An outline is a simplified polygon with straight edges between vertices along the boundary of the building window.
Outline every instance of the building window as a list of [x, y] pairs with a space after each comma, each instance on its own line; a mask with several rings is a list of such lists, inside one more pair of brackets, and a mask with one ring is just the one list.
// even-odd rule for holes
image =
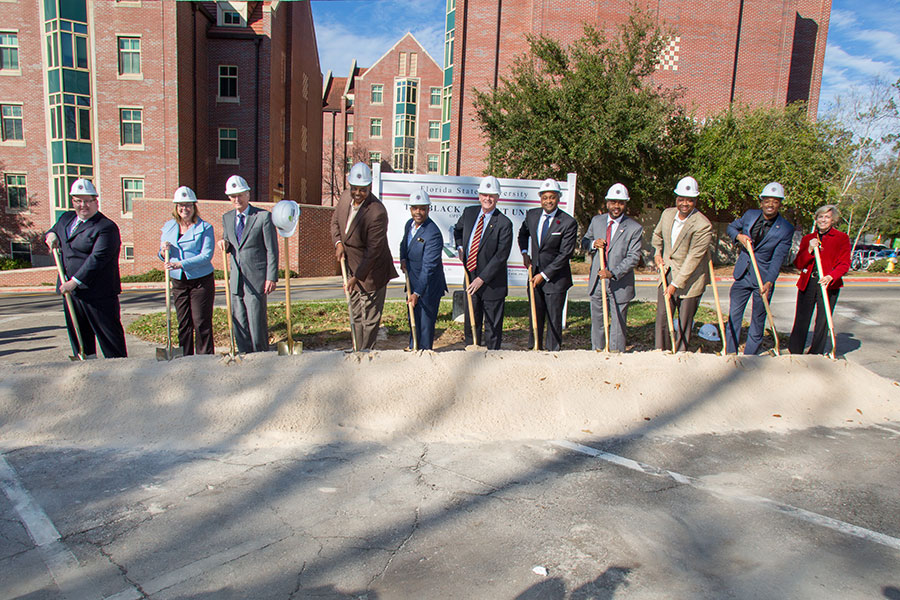
[[433, 154], [429, 154], [427, 157], [427, 173], [437, 173], [439, 169], [439, 155]]
[[382, 154], [379, 152], [371, 151], [373, 152], [369, 152], [369, 157], [370, 165], [374, 166], [376, 163], [380, 163]]
[[417, 56], [418, 56], [416, 52], [411, 52], [409, 55], [409, 77], [417, 77]]
[[430, 87], [430, 100], [429, 105], [432, 107], [439, 107], [441, 103], [441, 87]]
[[141, 59], [140, 38], [134, 37], [118, 37], [119, 66], [119, 75], [137, 75], [141, 74]]
[[122, 178], [122, 210], [123, 214], [131, 214], [133, 210], [133, 203], [134, 199], [143, 197], [144, 193], [144, 180], [140, 178]]
[[134, 248], [133, 244], [125, 244], [122, 246], [123, 252], [123, 257], [125, 261], [134, 261]]
[[217, 25], [228, 27], [247, 27], [247, 1], [219, 1], [217, 4]]
[[445, 69], [453, 66], [453, 58], [454, 46], [455, 30], [452, 30], [445, 33], [444, 63], [444, 67]]
[[440, 121], [429, 121], [428, 140], [438, 140], [440, 137]]
[[121, 145], [143, 145], [142, 132], [142, 109], [127, 108], [125, 109], [120, 109], [121, 137]]
[[401, 77], [406, 77], [407, 73], [407, 52], [400, 52], [399, 54], [398, 75]]
[[370, 137], [377, 138], [382, 138], [382, 119], [378, 118], [370, 118]]
[[219, 100], [228, 99], [238, 99], [238, 67], [231, 65], [219, 65]]
[[442, 121], [446, 123], [450, 121], [451, 115], [452, 86], [448, 86], [443, 89], [442, 108]]
[[346, 142], [349, 143], [353, 143], [354, 139], [354, 126], [352, 125], [347, 125], [346, 128]]
[[0, 71], [19, 71], [18, 42], [18, 34], [15, 32], [0, 32]]
[[26, 184], [26, 176], [23, 174], [5, 174], [5, 183], [9, 209], [14, 211], [27, 210], [28, 206]]
[[11, 259], [24, 261], [30, 264], [32, 259], [31, 254], [31, 246], [29, 242], [15, 242], [14, 240], [11, 244]]
[[241, 18], [239, 13], [234, 11], [223, 11], [223, 25], [230, 26], [241, 26]]
[[371, 104], [383, 104], [383, 84], [373, 84], [371, 90]]
[[2, 141], [20, 141], [24, 140], [23, 129], [23, 109], [22, 105], [15, 105], [9, 104], [7, 105], [0, 105], [0, 122], [2, 122]]
[[440, 175], [449, 175], [449, 165], [450, 141], [442, 141], [441, 145], [440, 166]]
[[447, 0], [447, 12], [450, 12], [455, 10], [456, 6], [456, 0]]
[[229, 128], [219, 128], [219, 160], [224, 161], [237, 161], [238, 157], [237, 148], [237, 129]]

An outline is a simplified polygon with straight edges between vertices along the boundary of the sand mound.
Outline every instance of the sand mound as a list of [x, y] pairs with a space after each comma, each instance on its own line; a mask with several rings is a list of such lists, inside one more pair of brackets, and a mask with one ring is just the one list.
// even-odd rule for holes
[[865, 425], [900, 420], [900, 386], [852, 363], [807, 356], [721, 358], [713, 355], [645, 353], [609, 355], [585, 351], [552, 353], [463, 351], [413, 354], [397, 350], [356, 355], [334, 352], [310, 352], [293, 358], [259, 353], [230, 364], [221, 357], [191, 357], [164, 363], [132, 358], [22, 367], [0, 378], [0, 435], [8, 443], [73, 443], [115, 445], [261, 445], [360, 440], [386, 440], [398, 436], [427, 441], [542, 439], [640, 435], [672, 435], [764, 429], [786, 430], [818, 426]]

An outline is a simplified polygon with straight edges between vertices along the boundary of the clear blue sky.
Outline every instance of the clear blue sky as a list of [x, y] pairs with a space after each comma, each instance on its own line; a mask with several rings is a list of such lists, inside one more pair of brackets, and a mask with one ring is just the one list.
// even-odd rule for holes
[[[354, 57], [362, 67], [370, 66], [387, 51], [409, 30], [439, 64], [443, 64], [443, 44], [445, 0], [315, 0], [311, 3], [316, 28], [322, 73], [332, 69], [336, 76], [345, 76]], [[900, 0], [833, 0], [831, 21], [827, 42], [820, 107], [821, 112], [826, 111], [836, 95], [845, 93], [855, 87], [866, 86], [875, 76], [894, 82], [900, 77]]]

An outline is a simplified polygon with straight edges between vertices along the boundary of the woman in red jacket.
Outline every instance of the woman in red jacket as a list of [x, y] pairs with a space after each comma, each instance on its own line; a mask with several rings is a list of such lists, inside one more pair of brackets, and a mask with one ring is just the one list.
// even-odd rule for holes
[[[839, 211], [834, 205], [824, 205], [817, 210], [815, 216], [815, 231], [802, 237], [795, 265], [801, 272], [797, 285], [799, 289], [796, 307], [795, 319], [789, 342], [789, 349], [792, 354], [799, 354], [803, 352], [813, 311], [816, 313], [814, 331], [808, 354], [824, 354], [827, 334], [827, 324], [822, 290], [826, 287], [832, 313], [843, 283], [841, 277], [849, 271], [851, 249], [848, 235], [832, 227], [839, 220]], [[824, 276], [818, 272], [813, 249], [819, 247]]]

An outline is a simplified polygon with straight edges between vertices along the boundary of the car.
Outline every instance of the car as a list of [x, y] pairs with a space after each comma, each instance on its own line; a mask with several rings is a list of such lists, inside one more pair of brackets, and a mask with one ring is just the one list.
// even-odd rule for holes
[[865, 264], [866, 270], [873, 263], [878, 260], [887, 259], [897, 259], [897, 250], [882, 250], [875, 253], [869, 258]]
[[857, 249], [853, 254], [851, 260], [851, 270], [865, 270], [871, 261], [877, 253], [877, 250], [861, 249]]

